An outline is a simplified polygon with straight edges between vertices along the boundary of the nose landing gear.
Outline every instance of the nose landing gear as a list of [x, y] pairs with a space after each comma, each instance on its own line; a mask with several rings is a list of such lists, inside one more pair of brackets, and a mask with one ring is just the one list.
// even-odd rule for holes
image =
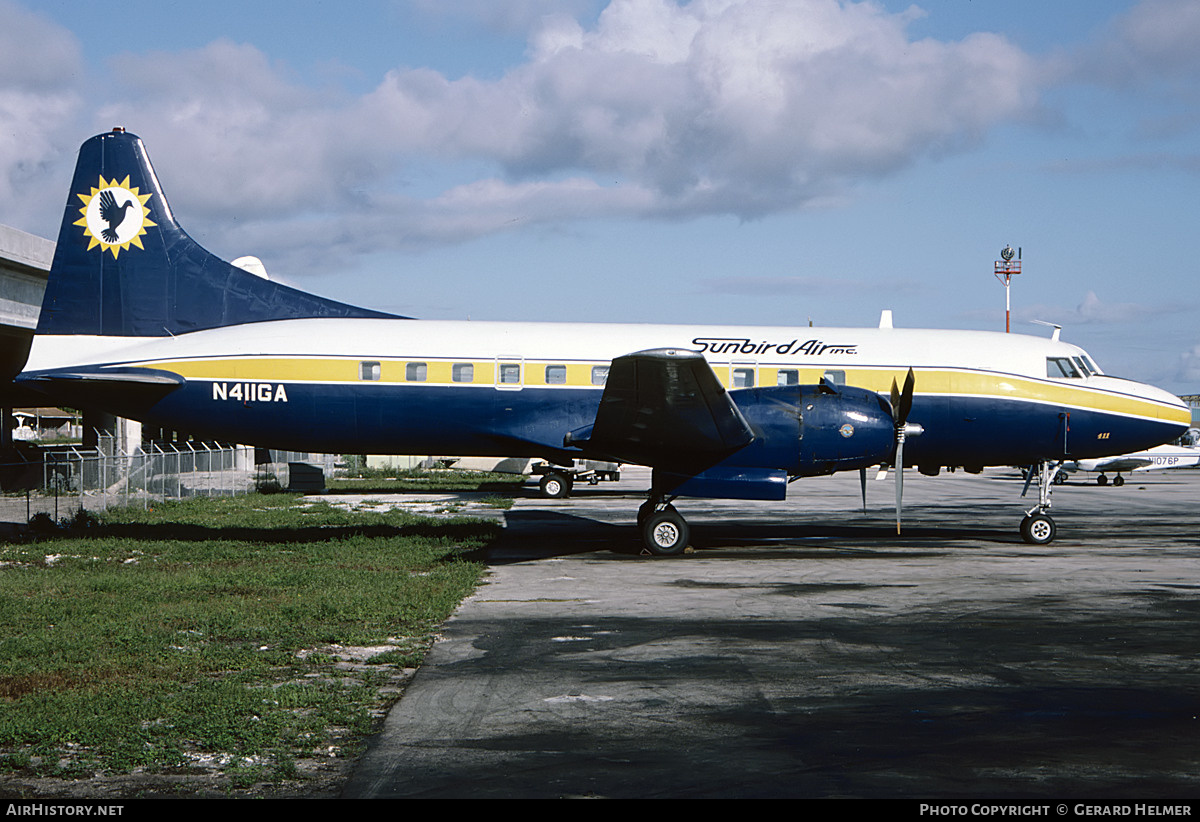
[[[1050, 543], [1056, 537], [1056, 525], [1048, 513], [1051, 506], [1050, 499], [1059, 464], [1048, 460], [1041, 462], [1040, 470], [1037, 474], [1039, 493], [1039, 501], [1034, 507], [1028, 510], [1020, 526], [1021, 537], [1029, 544], [1042, 545]], [[1035, 473], [1032, 465], [1026, 474], [1027, 478], [1022, 496], [1024, 496]]]

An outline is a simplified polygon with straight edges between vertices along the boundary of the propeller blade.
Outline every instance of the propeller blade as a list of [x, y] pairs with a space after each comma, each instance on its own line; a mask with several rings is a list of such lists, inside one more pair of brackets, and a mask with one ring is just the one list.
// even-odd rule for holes
[[1020, 496], [1024, 498], [1035, 475], [1035, 465], [1031, 465], [1026, 469], [1024, 469], [1024, 484], [1022, 492]]
[[915, 385], [915, 375], [913, 369], [910, 367], [905, 378], [903, 388], [899, 388], [894, 377], [891, 389], [891, 398], [896, 434], [896, 452], [894, 461], [896, 494], [896, 524], [897, 534], [901, 534], [902, 510], [903, 478], [904, 461], [903, 456], [904, 442], [909, 433], [916, 435], [922, 432], [921, 426], [915, 424], [910, 427], [907, 423], [907, 418], [911, 410]]
[[862, 496], [863, 512], [866, 513], [867, 508], [866, 504], [867, 492], [867, 471], [866, 467], [859, 468], [861, 492]]
[[876, 481], [880, 481], [886, 478], [889, 470], [888, 464], [884, 463], [879, 466], [875, 479]]
[[897, 421], [899, 426], [903, 426], [907, 421], [908, 416], [912, 406], [913, 393], [915, 385], [915, 377], [913, 369], [910, 367], [906, 376], [903, 388], [900, 397], [900, 413]]

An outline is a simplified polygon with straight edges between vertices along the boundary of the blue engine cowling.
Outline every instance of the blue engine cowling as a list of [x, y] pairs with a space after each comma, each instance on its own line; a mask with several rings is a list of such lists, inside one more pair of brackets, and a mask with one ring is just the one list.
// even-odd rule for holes
[[823, 385], [783, 386], [730, 391], [730, 395], [754, 431], [754, 441], [727, 459], [697, 474], [684, 474], [655, 469], [653, 483], [655, 491], [663, 494], [714, 498], [784, 500], [789, 477], [814, 476], [877, 465], [890, 460], [895, 448], [895, 426], [889, 401], [877, 393], [858, 388]]

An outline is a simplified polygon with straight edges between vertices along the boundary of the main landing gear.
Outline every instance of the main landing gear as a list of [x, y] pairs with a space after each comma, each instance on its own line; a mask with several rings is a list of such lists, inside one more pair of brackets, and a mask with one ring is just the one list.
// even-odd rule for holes
[[563, 498], [569, 495], [573, 485], [573, 479], [568, 473], [553, 471], [544, 475], [539, 484], [540, 490], [544, 497], [555, 499]]
[[[652, 491], [648, 500], [639, 507], [637, 521], [645, 550], [654, 556], [674, 556], [684, 553], [688, 546], [690, 529], [686, 521], [671, 504], [673, 499]], [[1035, 545], [1050, 544], [1056, 537], [1057, 527], [1049, 512], [1053, 487], [1059, 474], [1060, 463], [1046, 459], [1038, 466], [1032, 466], [1025, 472], [1026, 482], [1024, 496], [1033, 480], [1038, 480], [1038, 502], [1026, 512], [1019, 529], [1025, 542]]]
[[[1096, 481], [1099, 486], [1103, 486], [1107, 485], [1109, 481], [1105, 474], [1101, 472]], [[1123, 477], [1118, 473], [1112, 481], [1114, 486], [1119, 487], [1124, 485], [1125, 481]]]
[[[1039, 492], [1039, 502], [1027, 512], [1020, 526], [1021, 537], [1028, 543], [1038, 545], [1049, 544], [1056, 536], [1056, 525], [1048, 513], [1051, 506], [1050, 499], [1058, 465], [1052, 461], [1043, 461], [1037, 476]], [[1032, 466], [1026, 476], [1032, 478], [1033, 472]], [[1027, 491], [1030, 479], [1027, 479], [1026, 486]]]
[[639, 508], [637, 518], [639, 529], [645, 549], [651, 554], [658, 556], [673, 556], [683, 553], [687, 547], [691, 528], [670, 502], [657, 495], [653, 496]]

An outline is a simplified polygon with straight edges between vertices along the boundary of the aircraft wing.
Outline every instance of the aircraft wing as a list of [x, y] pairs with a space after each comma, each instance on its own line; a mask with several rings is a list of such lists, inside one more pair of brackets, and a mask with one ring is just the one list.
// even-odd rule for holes
[[677, 349], [653, 349], [613, 359], [594, 423], [566, 434], [564, 446], [583, 448], [587, 453], [615, 461], [645, 465], [688, 473], [701, 471], [751, 443], [755, 439], [751, 427], [700, 352]]
[[1086, 470], [1097, 471], [1128, 472], [1140, 468], [1148, 466], [1153, 464], [1153, 460], [1145, 457], [1124, 456], [1103, 460], [1095, 460], [1095, 467]]

